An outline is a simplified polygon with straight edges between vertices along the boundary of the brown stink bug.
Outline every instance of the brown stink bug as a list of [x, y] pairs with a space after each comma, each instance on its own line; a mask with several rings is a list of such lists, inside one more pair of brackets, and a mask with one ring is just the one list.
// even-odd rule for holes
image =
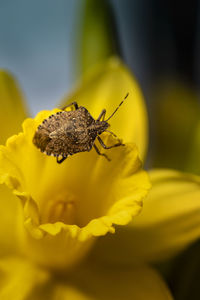
[[[96, 137], [101, 145], [104, 149], [111, 149], [111, 148], [124, 145], [120, 140], [115, 144], [111, 146], [106, 146], [102, 140], [99, 135], [104, 132], [108, 132], [116, 137], [116, 135], [106, 129], [110, 126], [107, 121], [113, 116], [128, 96], [128, 93], [123, 100], [107, 120], [104, 120], [106, 112], [104, 108], [96, 120], [92, 118], [92, 117], [86, 108], [81, 106], [79, 107], [76, 102], [71, 103], [71, 104], [64, 107], [61, 111], [51, 115], [40, 124], [37, 129], [33, 138], [34, 145], [47, 155], [51, 155], [57, 157], [57, 163], [61, 163], [70, 155], [77, 153], [86, 151], [90, 151], [93, 147], [99, 155], [101, 155], [110, 160], [106, 154], [101, 153], [95, 143], [94, 144]], [[64, 110], [69, 106], [74, 106], [75, 110], [67, 111]]]

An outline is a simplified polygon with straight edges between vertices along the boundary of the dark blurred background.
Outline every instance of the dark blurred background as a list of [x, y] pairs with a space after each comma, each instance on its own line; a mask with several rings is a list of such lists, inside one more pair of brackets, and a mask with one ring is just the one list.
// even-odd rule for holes
[[116, 14], [119, 27], [120, 36], [126, 60], [144, 86], [144, 88], [162, 76], [177, 76], [191, 84], [198, 83], [199, 62], [198, 64], [199, 56], [199, 1], [195, 0], [189, 2], [187, 1], [162, 1], [156, 0], [146, 1], [142, 0], [134, 1], [127, 0], [123, 1], [112, 1]]

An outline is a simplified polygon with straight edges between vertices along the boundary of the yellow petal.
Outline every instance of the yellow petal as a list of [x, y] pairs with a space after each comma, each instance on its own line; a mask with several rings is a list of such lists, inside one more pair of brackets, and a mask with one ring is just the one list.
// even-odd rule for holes
[[[10, 138], [7, 142], [6, 147], [0, 146], [0, 183], [6, 183], [21, 200], [24, 210], [25, 228], [21, 234], [21, 241], [22, 249], [26, 254], [39, 263], [57, 269], [72, 265], [80, 260], [87, 252], [93, 243], [94, 237], [104, 235], [109, 232], [115, 233], [114, 224], [124, 225], [131, 221], [132, 217], [138, 214], [141, 210], [142, 202], [150, 187], [149, 180], [146, 172], [142, 170], [136, 147], [132, 145], [117, 147], [108, 151], [108, 155], [112, 158], [111, 162], [100, 156], [93, 149], [88, 153], [79, 153], [70, 157], [63, 164], [57, 164], [55, 157], [50, 157], [40, 152], [33, 144], [32, 140], [36, 129], [41, 122], [47, 117], [59, 110], [43, 111], [34, 119], [28, 119], [23, 123], [24, 132]], [[112, 144], [116, 141], [108, 133], [102, 137], [107, 145]]]
[[[192, 175], [171, 170], [154, 170], [150, 172], [150, 176], [152, 183], [152, 188], [148, 196], [145, 200], [143, 209], [141, 214], [128, 226], [117, 231], [116, 235], [112, 237], [106, 237], [97, 242], [95, 249], [92, 255], [93, 259], [99, 258], [103, 260], [121, 263], [129, 264], [139, 260], [144, 261], [158, 261], [169, 257], [175, 254], [187, 246], [195, 240], [200, 237], [200, 178]], [[124, 245], [123, 249], [120, 245]]]
[[75, 287], [73, 286], [67, 285], [67, 282], [65, 285], [59, 284], [56, 285], [51, 294], [52, 298], [50, 299], [55, 300], [92, 300], [94, 299], [91, 295], [87, 295], [87, 294], [81, 291]]
[[19, 249], [19, 245], [18, 236], [19, 229], [18, 227], [23, 219], [23, 213], [21, 205], [19, 199], [12, 193], [10, 189], [4, 185], [0, 185], [0, 256], [10, 253], [15, 253], [20, 250]]
[[70, 95], [63, 103], [63, 107], [67, 102], [77, 101], [78, 104], [86, 107], [94, 118], [97, 118], [101, 111], [105, 108], [107, 112], [105, 117], [108, 118], [118, 106], [128, 92], [129, 93], [128, 97], [115, 115], [110, 119], [111, 129], [116, 135], [126, 143], [134, 143], [137, 145], [140, 156], [144, 161], [145, 154], [147, 149], [148, 137], [148, 129], [146, 109], [142, 93], [136, 79], [134, 77], [123, 63], [117, 58], [113, 57], [106, 62], [91, 69], [85, 76], [82, 82], [75, 92]]
[[[165, 283], [156, 271], [148, 267], [137, 267], [133, 269], [120, 269], [105, 267], [90, 267], [86, 265], [81, 268], [77, 269], [74, 273], [70, 274], [70, 277], [66, 279], [65, 284], [57, 286], [53, 295], [53, 299], [92, 300], [100, 299], [107, 300], [115, 299], [116, 300], [128, 299], [143, 300], [153, 300], [157, 299], [162, 300], [170, 300], [172, 297]], [[70, 287], [74, 287], [73, 291]]]
[[[15, 299], [16, 300], [21, 300], [32, 299], [31, 296], [34, 291], [35, 293], [35, 288], [39, 286], [44, 284], [49, 278], [49, 274], [43, 270], [40, 269], [28, 262], [19, 258], [11, 257], [5, 258], [0, 260], [0, 299], [11, 300]], [[37, 299], [39, 298], [34, 298]]]
[[16, 81], [12, 76], [12, 75], [5, 71], [0, 70], [0, 144], [4, 144], [7, 138], [13, 134], [18, 133], [21, 129], [21, 124], [23, 120], [27, 117], [27, 112], [25, 108], [24, 99], [21, 90], [20, 90]]

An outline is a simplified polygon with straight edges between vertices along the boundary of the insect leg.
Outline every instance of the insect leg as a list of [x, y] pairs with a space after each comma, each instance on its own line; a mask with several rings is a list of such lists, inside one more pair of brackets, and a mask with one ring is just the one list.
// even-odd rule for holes
[[103, 118], [102, 121], [103, 121], [105, 117], [106, 111], [104, 108], [97, 119], [98, 122], [99, 120], [100, 122], [101, 118]]
[[105, 132], [107, 132], [114, 136], [116, 138], [118, 138], [117, 135], [110, 131], [106, 129]]
[[107, 132], [114, 136], [118, 141], [120, 143], [121, 142], [119, 138], [118, 139], [117, 135], [110, 131], [106, 129], [105, 132]]
[[110, 146], [106, 146], [102, 140], [98, 135], [97, 138], [99, 142], [104, 149], [109, 149], [120, 146], [125, 146], [123, 143], [119, 142], [115, 144]]
[[69, 107], [74, 106], [75, 110], [79, 109], [78, 108], [78, 106], [77, 102], [73, 102], [63, 107], [62, 110], [64, 110]]
[[64, 157], [63, 157], [59, 160], [58, 156], [57, 159], [57, 161], [56, 159], [57, 163], [60, 163], [58, 164], [62, 163], [67, 157], [68, 156]]
[[109, 161], [111, 161], [111, 159], [105, 154], [100, 152], [97, 146], [94, 144], [94, 149], [96, 150], [97, 154], [103, 156]]

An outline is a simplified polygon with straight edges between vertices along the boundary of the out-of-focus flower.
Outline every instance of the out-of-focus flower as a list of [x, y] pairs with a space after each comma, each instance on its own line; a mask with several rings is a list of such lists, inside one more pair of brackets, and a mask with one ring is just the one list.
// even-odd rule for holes
[[198, 94], [186, 83], [176, 80], [173, 81], [169, 79], [157, 83], [153, 90], [151, 112], [153, 133], [152, 131], [153, 140], [152, 144], [154, 148], [152, 152], [153, 160], [152, 164], [154, 168], [171, 168], [186, 172], [199, 174], [200, 162], [199, 164], [198, 146], [200, 138], [200, 134], [198, 131], [198, 125], [200, 121], [200, 106]]
[[[130, 270], [122, 270], [116, 263], [116, 267], [94, 265], [90, 262], [74, 267], [85, 255], [97, 236], [105, 235], [108, 231], [114, 233], [114, 224], [126, 225], [141, 209], [142, 200], [150, 187], [149, 181], [146, 172], [142, 170], [136, 147], [130, 144], [125, 147], [115, 148], [109, 152], [113, 160], [109, 163], [103, 158], [98, 156], [93, 150], [89, 153], [82, 153], [73, 156], [60, 166], [55, 162], [55, 158], [46, 156], [40, 152], [32, 143], [32, 138], [37, 127], [42, 120], [53, 112], [45, 111], [38, 114], [35, 119], [26, 119], [23, 125], [23, 132], [8, 139], [6, 146], [1, 146], [0, 155], [0, 173], [1, 183], [6, 183], [13, 193], [5, 186], [1, 185], [1, 216], [0, 223], [1, 231], [0, 236], [1, 252], [0, 267], [1, 299], [44, 299], [50, 297], [54, 299], [122, 299], [125, 294], [126, 299], [132, 299], [133, 295], [138, 299], [171, 299], [169, 292], [157, 272], [148, 267], [135, 267]], [[85, 106], [90, 108], [92, 100], [97, 106], [106, 95], [101, 92], [108, 90], [107, 97], [116, 108], [116, 98], [111, 97], [113, 87], [118, 87], [118, 80], [124, 77], [124, 89], [130, 91], [138, 89], [134, 81], [124, 67], [118, 63], [112, 71], [108, 67], [101, 71], [101, 76], [94, 77], [94, 81], [100, 81], [96, 85], [96, 92], [91, 99], [90, 93], [86, 99]], [[141, 114], [143, 120], [146, 114], [142, 98], [138, 96], [125, 114], [119, 115], [120, 125], [132, 119], [133, 114]], [[121, 137], [126, 134], [125, 140], [138, 139], [126, 132], [126, 127], [117, 133]], [[104, 138], [108, 143], [113, 142], [112, 138], [105, 134]], [[94, 108], [94, 117], [100, 112]], [[110, 105], [105, 102], [101, 107], [106, 107]], [[83, 88], [84, 96], [87, 90]], [[140, 109], [136, 110], [137, 104]]]

